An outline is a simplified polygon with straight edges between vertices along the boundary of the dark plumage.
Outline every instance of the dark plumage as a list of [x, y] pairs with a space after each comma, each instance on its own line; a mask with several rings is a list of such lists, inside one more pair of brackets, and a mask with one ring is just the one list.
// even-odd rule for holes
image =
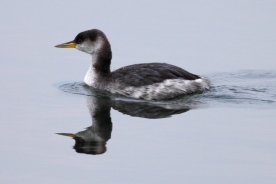
[[144, 64], [139, 64], [131, 65], [118, 69], [111, 73], [112, 79], [117, 82], [119, 82], [125, 85], [126, 86], [131, 86], [138, 87], [147, 85], [151, 85], [155, 83], [159, 83], [165, 81], [163, 80], [172, 79], [177, 79], [192, 80], [199, 79], [200, 77], [191, 73], [190, 73], [183, 69], [176, 66], [164, 63], [148, 63]]

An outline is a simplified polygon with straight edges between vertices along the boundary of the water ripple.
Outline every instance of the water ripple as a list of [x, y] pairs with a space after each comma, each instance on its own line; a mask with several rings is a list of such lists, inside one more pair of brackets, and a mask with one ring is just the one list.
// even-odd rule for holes
[[[164, 102], [148, 102], [146, 103], [173, 104], [191, 106], [196, 106], [201, 105], [215, 107], [222, 107], [226, 106], [243, 107], [266, 108], [276, 108], [276, 103], [275, 99], [276, 95], [276, 71], [269, 71], [243, 70], [243, 71], [223, 73], [218, 73], [207, 75], [210, 80], [212, 84], [211, 90], [203, 94], [190, 95], [180, 98]], [[115, 100], [133, 101], [142, 102], [146, 102], [142, 100], [137, 100], [131, 99], [101, 91], [87, 87], [84, 83], [80, 82], [70, 82], [68, 83], [64, 83], [58, 86], [62, 91], [75, 94], [108, 98]]]

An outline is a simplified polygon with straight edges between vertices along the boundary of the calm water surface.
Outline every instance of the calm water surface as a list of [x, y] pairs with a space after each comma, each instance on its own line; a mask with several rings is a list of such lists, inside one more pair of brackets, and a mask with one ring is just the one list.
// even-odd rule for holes
[[[35, 3], [28, 1], [6, 1], [2, 3], [0, 36], [2, 45], [0, 52], [0, 76], [1, 93], [0, 97], [1, 161], [0, 183], [120, 183], [211, 183], [258, 183], [271, 184], [276, 183], [276, 102], [275, 13], [275, 1], [207, 2], [188, 2], [178, 1], [171, 3], [152, 1], [119, 2], [113, 3], [103, 1], [95, 3], [90, 1], [76, 2], [59, 2], [49, 1]], [[165, 62], [179, 66], [193, 73], [208, 77], [212, 83], [212, 89], [207, 93], [188, 96], [166, 102], [147, 102], [115, 96], [85, 87], [81, 81], [90, 63], [90, 57], [73, 49], [55, 49], [54, 45], [72, 40], [78, 32], [97, 27], [105, 32], [111, 43], [113, 51], [112, 70], [127, 65], [145, 62]]]
[[[194, 183], [255, 183], [263, 182], [272, 184], [275, 179], [275, 139], [276, 127], [274, 118], [276, 105], [275, 98], [275, 71], [242, 71], [240, 72], [211, 74], [207, 76], [213, 81], [212, 90], [204, 94], [193, 95], [166, 102], [148, 102], [128, 99], [104, 93], [88, 88], [82, 82], [64, 82], [55, 84], [43, 95], [34, 95], [35, 100], [31, 99], [23, 109], [16, 101], [24, 97], [19, 95], [11, 104], [18, 104], [7, 111], [3, 119], [6, 124], [3, 133], [4, 141], [2, 145], [4, 149], [1, 153], [3, 174], [1, 178], [2, 182], [27, 183], [37, 182], [48, 183], [84, 183], [88, 182], [109, 183], [181, 183], [185, 182]], [[229, 81], [229, 75], [234, 79]]]

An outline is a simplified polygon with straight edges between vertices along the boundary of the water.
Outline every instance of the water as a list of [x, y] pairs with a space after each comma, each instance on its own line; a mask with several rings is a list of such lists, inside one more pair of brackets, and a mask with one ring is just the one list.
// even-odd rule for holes
[[[77, 2], [43, 1], [35, 3], [28, 1], [3, 1], [0, 19], [1, 24], [0, 35], [2, 46], [0, 52], [0, 114], [1, 150], [0, 183], [161, 183], [253, 183], [275, 184], [276, 180], [276, 144], [275, 103], [276, 79], [275, 36], [275, 1], [258, 1], [192, 2], [176, 1], [172, 3], [156, 1], [117, 1], [113, 3], [105, 1], [94, 2], [88, 1]], [[98, 28], [105, 32], [111, 43], [113, 55], [111, 70], [131, 64], [153, 62], [166, 62], [183, 68], [190, 72], [208, 77], [212, 83], [211, 90], [203, 94], [191, 95], [170, 101], [152, 102], [129, 99], [95, 90], [87, 89], [82, 82], [91, 60], [89, 56], [74, 49], [55, 49], [55, 45], [72, 40], [78, 32], [94, 28]]]
[[169, 106], [174, 106], [174, 108], [189, 107], [193, 108], [202, 106], [215, 107], [239, 107], [262, 108], [275, 108], [276, 103], [275, 99], [276, 95], [275, 91], [276, 87], [276, 72], [273, 71], [245, 70], [243, 71], [227, 73], [226, 72], [207, 75], [208, 78], [212, 81], [212, 85], [210, 91], [202, 94], [190, 95], [176, 99], [168, 101], [149, 102], [140, 100], [135, 100], [113, 95], [102, 91], [98, 91], [94, 89], [90, 89], [82, 82], [70, 82], [62, 84], [55, 84], [58, 88], [65, 92], [82, 95], [89, 96], [99, 97], [103, 97], [109, 98], [114, 101], [125, 101], [125, 103], [133, 102], [133, 105], [145, 104]]
[[[120, 172], [130, 174], [130, 178], [135, 178], [135, 183], [146, 183], [152, 179], [161, 183], [171, 181], [178, 183], [183, 180], [194, 183], [198, 183], [207, 181], [212, 183], [253, 182], [273, 183], [275, 170], [275, 130], [271, 129], [275, 124], [274, 120], [276, 104], [275, 99], [275, 82], [276, 71], [258, 71], [249, 70], [236, 72], [211, 74], [206, 76], [212, 81], [212, 87], [210, 91], [202, 94], [192, 95], [173, 100], [160, 102], [153, 102], [124, 98], [86, 87], [83, 82], [68, 82], [54, 86], [67, 93], [71, 93], [75, 95], [83, 95], [86, 100], [86, 105], [92, 119], [92, 125], [78, 132], [60, 133], [58, 134], [74, 138], [73, 150], [77, 153], [91, 155], [102, 155], [111, 152], [119, 159], [118, 164], [124, 168], [117, 168], [115, 173], [126, 179]], [[141, 178], [137, 178], [137, 173], [143, 173]], [[102, 178], [98, 181], [111, 181]], [[145, 173], [153, 173], [149, 176]], [[115, 181], [124, 182], [119, 179]]]

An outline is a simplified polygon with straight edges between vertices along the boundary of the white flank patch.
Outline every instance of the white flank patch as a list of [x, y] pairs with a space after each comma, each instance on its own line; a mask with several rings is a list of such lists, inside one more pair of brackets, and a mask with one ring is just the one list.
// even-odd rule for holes
[[112, 93], [113, 92], [135, 98], [147, 100], [159, 100], [177, 97], [177, 96], [182, 95], [194, 93], [201, 93], [209, 89], [210, 87], [210, 83], [208, 79], [204, 78], [200, 78], [200, 79], [193, 80], [173, 79], [169, 79], [164, 81], [160, 83], [157, 83], [150, 85], [138, 87], [127, 87], [123, 90], [122, 91], [118, 90], [112, 90]]

